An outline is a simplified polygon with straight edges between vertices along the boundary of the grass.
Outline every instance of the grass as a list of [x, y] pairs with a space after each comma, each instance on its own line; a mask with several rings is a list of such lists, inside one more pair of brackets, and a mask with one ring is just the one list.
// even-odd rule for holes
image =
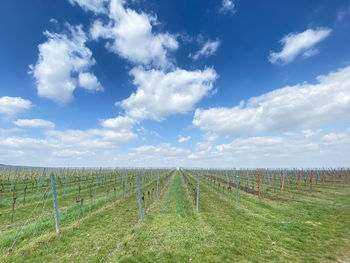
[[[32, 247], [37, 247], [38, 244], [45, 243], [53, 238], [57, 238], [54, 228], [54, 220], [52, 214], [52, 200], [50, 200], [49, 206], [51, 207], [51, 211], [50, 215], [40, 217], [24, 227], [24, 231], [20, 232], [20, 226], [15, 226], [12, 228], [6, 229], [6, 231], [1, 231], [0, 236], [0, 259], [2, 255], [6, 260], [18, 260], [15, 255], [16, 253], [24, 250], [25, 252], [30, 251]], [[96, 197], [92, 209], [93, 212], [92, 217], [88, 217], [89, 206], [87, 203], [84, 207], [83, 212], [84, 216], [79, 225], [83, 225], [86, 220], [94, 218], [98, 220], [110, 212], [110, 209], [117, 204], [126, 202], [127, 203], [131, 200], [135, 201], [136, 191], [135, 189], [129, 189], [128, 194], [125, 199], [121, 197], [123, 192], [117, 191], [115, 196], [120, 199], [115, 199], [113, 193], [109, 195], [107, 202], [104, 194], [99, 198]], [[79, 204], [76, 204], [65, 209], [61, 209], [60, 216], [61, 233], [68, 233], [77, 228], [77, 218], [79, 211]], [[18, 233], [19, 235], [19, 239], [15, 247], [15, 252], [13, 255], [7, 255], [7, 250], [11, 245]], [[154, 180], [146, 184], [146, 181], [142, 188], [142, 192], [146, 192], [152, 188], [155, 188], [156, 181]], [[130, 208], [126, 209], [118, 208], [122, 214]], [[133, 215], [133, 219], [137, 221], [138, 216]], [[137, 205], [136, 207], [129, 211], [137, 211]], [[146, 205], [150, 201], [146, 199]], [[162, 176], [160, 180], [161, 181], [165, 178]], [[5, 256], [10, 256], [9, 259]], [[159, 185], [162, 187], [163, 183]], [[61, 198], [68, 198], [65, 196]]]
[[[350, 187], [315, 186], [312, 191], [306, 191], [288, 196], [288, 201], [281, 202], [265, 199], [260, 200], [254, 195], [240, 191], [239, 196], [239, 207], [235, 208], [235, 192], [229, 193], [210, 187], [205, 179], [200, 183], [199, 214], [195, 209], [195, 194], [180, 172], [175, 172], [170, 178], [168, 183], [163, 185], [159, 198], [146, 199], [147, 210], [143, 222], [139, 222], [138, 200], [136, 193], [115, 201], [110, 202], [105, 206], [98, 206], [92, 215], [66, 225], [58, 235], [53, 231], [46, 231], [32, 239], [25, 240], [10, 254], [2, 252], [0, 262], [170, 262], [350, 262], [350, 205]], [[196, 177], [188, 172], [186, 176], [192, 185], [196, 185]], [[144, 186], [143, 192], [150, 191], [156, 185], [154, 181]]]

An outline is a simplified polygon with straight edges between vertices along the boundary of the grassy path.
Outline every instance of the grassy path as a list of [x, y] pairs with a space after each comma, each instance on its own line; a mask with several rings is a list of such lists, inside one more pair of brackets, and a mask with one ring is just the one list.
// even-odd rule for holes
[[203, 222], [196, 212], [194, 212], [192, 203], [189, 201], [188, 196], [183, 186], [183, 181], [178, 171], [172, 180], [168, 190], [163, 199], [153, 212], [145, 216], [143, 224], [138, 224], [133, 233], [126, 236], [122, 247], [108, 258], [108, 262], [189, 262], [195, 260], [198, 262], [206, 262], [210, 259], [206, 256], [207, 246], [211, 244], [210, 239], [215, 233]]

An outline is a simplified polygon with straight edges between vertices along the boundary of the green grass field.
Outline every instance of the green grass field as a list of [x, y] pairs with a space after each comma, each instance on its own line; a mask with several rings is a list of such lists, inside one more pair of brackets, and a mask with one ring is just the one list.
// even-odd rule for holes
[[[200, 183], [199, 212], [196, 212], [195, 195], [189, 184], [196, 185], [196, 177], [190, 173], [186, 173], [187, 183], [180, 170], [172, 173], [169, 179], [161, 189], [159, 198], [152, 197], [146, 200], [143, 221], [139, 221], [138, 199], [134, 189], [124, 199], [120, 192], [106, 204], [96, 205], [90, 216], [85, 216], [78, 220], [67, 221], [58, 234], [54, 230], [54, 222], [51, 215], [40, 235], [24, 235], [21, 241], [14, 248], [12, 254], [8, 253], [8, 240], [11, 233], [2, 229], [0, 236], [1, 253], [0, 262], [181, 262], [350, 262], [350, 187], [346, 183], [341, 187], [315, 185], [312, 191], [305, 191], [288, 196], [283, 202], [266, 199], [258, 200], [257, 195], [239, 191], [239, 207], [235, 208], [235, 193], [222, 192], [212, 187], [204, 180]], [[155, 181], [151, 181], [143, 187], [144, 193], [155, 187]], [[52, 210], [52, 201], [48, 205]]]

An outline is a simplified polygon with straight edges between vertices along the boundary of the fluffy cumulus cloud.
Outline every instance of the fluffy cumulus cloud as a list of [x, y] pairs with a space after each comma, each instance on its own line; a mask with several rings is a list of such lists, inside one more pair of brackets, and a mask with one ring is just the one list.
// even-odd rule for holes
[[312, 49], [313, 46], [322, 41], [330, 35], [332, 31], [330, 28], [318, 28], [314, 29], [307, 29], [306, 31], [299, 33], [290, 33], [282, 38], [280, 41], [283, 46], [281, 52], [271, 52], [268, 58], [271, 63], [276, 63], [287, 64], [294, 60], [299, 54], [303, 53], [304, 57], [309, 57], [315, 55], [319, 53], [319, 49]]
[[193, 124], [205, 131], [211, 131], [228, 134], [237, 135], [257, 134], [266, 132], [287, 131], [301, 129], [305, 129], [330, 123], [340, 120], [349, 119], [350, 105], [350, 66], [339, 70], [326, 75], [317, 77], [318, 83], [314, 84], [303, 83], [275, 90], [257, 97], [250, 98], [246, 104], [242, 103], [232, 108], [217, 107], [205, 110], [196, 109]]
[[[176, 68], [168, 53], [177, 49], [179, 45], [175, 36], [167, 32], [163, 33], [155, 32], [154, 28], [159, 22], [155, 16], [140, 11], [136, 11], [128, 7], [127, 2], [120, 0], [96, 1], [89, 1], [71, 0], [71, 4], [78, 4], [85, 10], [93, 11], [97, 16], [90, 29], [91, 38], [97, 40], [102, 38], [107, 40], [106, 46], [109, 50], [137, 66], [129, 72], [133, 79], [133, 83], [137, 88], [136, 92], [131, 94], [128, 98], [116, 103], [125, 111], [125, 115], [103, 121], [102, 126], [107, 127], [117, 126], [121, 122], [127, 122], [133, 126], [138, 120], [150, 119], [160, 121], [169, 115], [186, 112], [192, 110], [193, 106], [211, 90], [217, 75], [213, 69], [190, 71]], [[195, 55], [195, 59], [201, 56], [208, 56], [213, 55], [219, 45], [218, 41], [208, 41], [199, 52]], [[91, 79], [90, 83], [96, 83]], [[93, 85], [81, 85], [85, 86], [95, 86]]]
[[178, 138], [178, 142], [181, 143], [191, 140], [191, 136], [183, 136], [179, 135]]
[[13, 116], [25, 111], [31, 108], [33, 103], [29, 100], [24, 99], [20, 97], [15, 97], [3, 96], [5, 97], [0, 97], [0, 114], [2, 114], [8, 116]]
[[[91, 91], [101, 91], [103, 89], [97, 79], [89, 70], [95, 63], [91, 50], [86, 47], [87, 36], [82, 30], [81, 26], [74, 27], [67, 24], [68, 32], [60, 34], [46, 31], [43, 34], [49, 39], [38, 46], [39, 50], [39, 57], [36, 65], [30, 65], [31, 70], [31, 74], [36, 78], [37, 90], [39, 96], [51, 99], [60, 104], [66, 104], [73, 100], [73, 92], [78, 86]], [[79, 74], [79, 79], [77, 80], [76, 74]]]
[[104, 23], [100, 20], [95, 21], [90, 31], [92, 38], [95, 39], [102, 38], [110, 40], [106, 46], [109, 50], [115, 53], [133, 63], [144, 65], [150, 65], [163, 68], [170, 68], [172, 65], [168, 58], [168, 52], [178, 49], [178, 43], [175, 37], [168, 33], [153, 33], [153, 26], [159, 23], [156, 17], [150, 15], [143, 12], [139, 13], [132, 9], [124, 7], [124, 1], [120, 0], [111, 0], [109, 3], [108, 22]]
[[229, 13], [234, 14], [235, 12], [235, 5], [233, 0], [222, 0], [220, 11], [222, 13]]
[[212, 41], [208, 40], [199, 51], [196, 52], [193, 56], [191, 55], [189, 56], [196, 60], [200, 58], [201, 57], [208, 57], [214, 54], [218, 48], [220, 44], [220, 41], [218, 40]]
[[125, 116], [118, 116], [118, 117], [107, 119], [102, 121], [101, 123], [104, 128], [115, 129], [123, 130], [125, 129], [129, 130], [132, 129], [133, 125], [134, 125], [138, 122], [137, 121], [129, 117]]
[[180, 69], [167, 73], [160, 70], [145, 70], [139, 67], [133, 69], [130, 73], [134, 78], [133, 83], [137, 88], [136, 92], [131, 94], [126, 100], [116, 103], [125, 110], [126, 115], [138, 120], [146, 119], [150, 119], [159, 121], [163, 120], [166, 116], [179, 113], [184, 113], [190, 111], [196, 103], [206, 95], [213, 88], [213, 84], [217, 77], [215, 70], [208, 68], [202, 71], [188, 71]]
[[13, 122], [16, 126], [23, 128], [44, 128], [48, 129], [56, 127], [54, 126], [56, 125], [52, 122], [47, 120], [39, 119], [19, 119]]
[[101, 85], [94, 74], [87, 72], [81, 72], [83, 73], [79, 73], [78, 80], [79, 86], [87, 90], [92, 91], [103, 91], [103, 87]]

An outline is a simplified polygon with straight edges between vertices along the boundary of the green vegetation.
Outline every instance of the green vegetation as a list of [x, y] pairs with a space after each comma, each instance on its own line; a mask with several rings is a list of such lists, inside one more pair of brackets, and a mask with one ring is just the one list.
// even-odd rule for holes
[[[112, 193], [107, 204], [103, 203], [105, 191], [101, 191], [101, 204], [97, 204], [90, 216], [86, 210], [85, 215], [78, 221], [76, 215], [63, 226], [58, 234], [54, 230], [54, 223], [52, 215], [44, 223], [36, 222], [43, 230], [38, 229], [35, 235], [24, 236], [10, 255], [7, 251], [7, 235], [12, 230], [7, 230], [0, 234], [0, 262], [177, 262], [350, 262], [350, 187], [347, 183], [339, 186], [316, 184], [312, 190], [295, 191], [283, 196], [283, 201], [266, 198], [259, 200], [256, 194], [240, 190], [239, 195], [239, 207], [235, 207], [235, 188], [229, 191], [212, 184], [208, 178], [203, 176], [200, 184], [199, 209], [197, 214], [195, 205], [196, 193], [193, 189], [197, 184], [196, 175], [190, 171], [183, 173], [179, 171], [172, 173], [168, 180], [164, 176], [159, 198], [155, 197], [156, 179], [151, 177], [141, 190], [145, 195], [143, 223], [139, 221], [138, 199], [135, 187], [124, 197], [119, 187], [115, 198]], [[272, 192], [271, 196], [276, 197], [280, 194]], [[52, 210], [52, 199], [48, 205]]]

